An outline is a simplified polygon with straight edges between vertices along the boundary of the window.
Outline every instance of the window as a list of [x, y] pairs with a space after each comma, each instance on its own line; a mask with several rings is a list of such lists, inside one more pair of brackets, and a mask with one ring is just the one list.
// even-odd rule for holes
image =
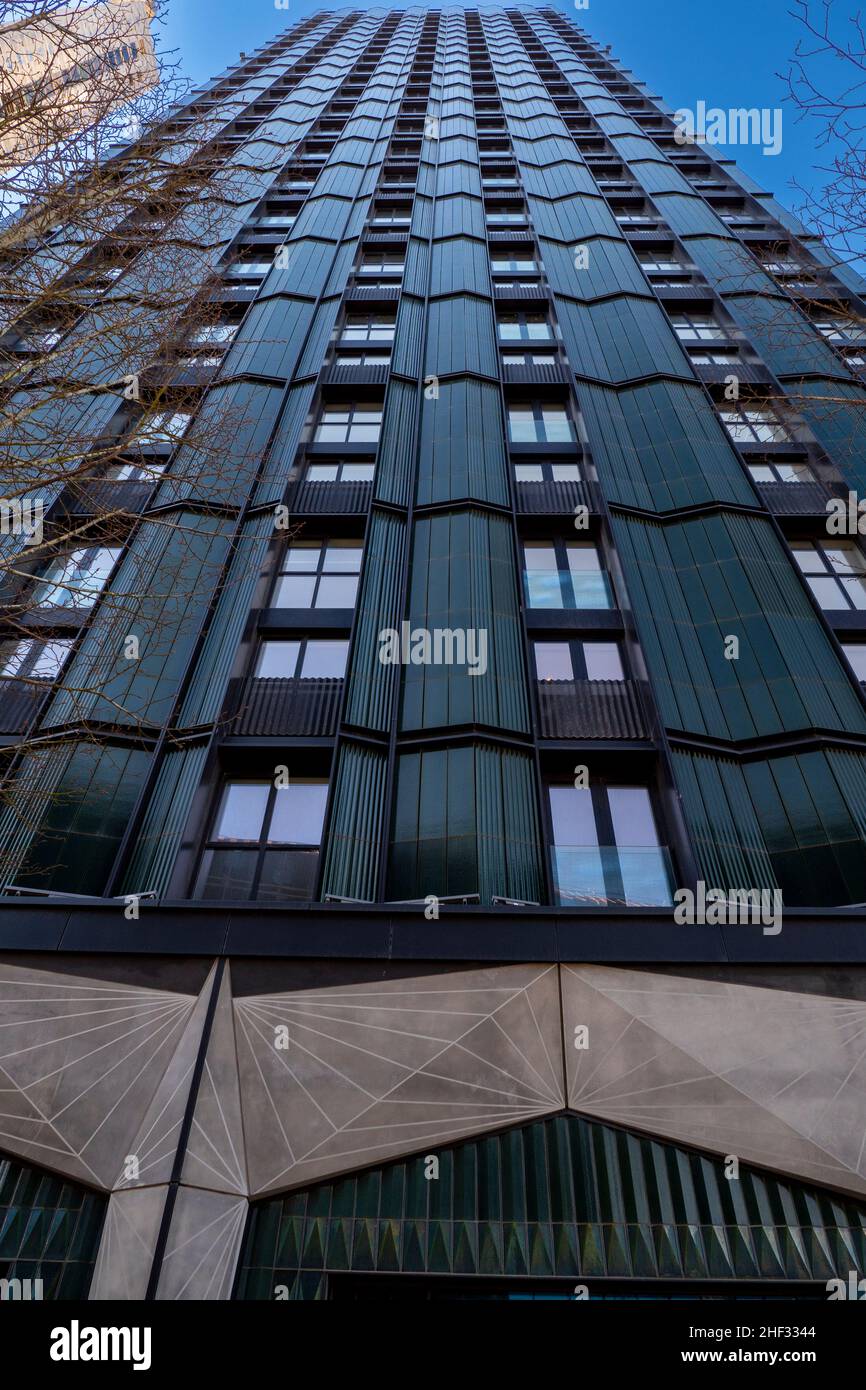
[[404, 257], [400, 254], [368, 254], [363, 257], [357, 268], [358, 273], [365, 275], [381, 273], [399, 275], [404, 271]]
[[230, 781], [224, 786], [198, 878], [196, 897], [212, 900], [309, 901], [314, 896], [327, 795], [327, 780], [292, 777], [289, 786], [276, 788], [270, 781], [246, 780]]
[[671, 316], [671, 322], [679, 338], [683, 341], [703, 341], [724, 340], [729, 336], [728, 332], [719, 325], [710, 314], [683, 313], [679, 311]]
[[658, 259], [654, 254], [645, 258], [639, 254], [638, 258], [645, 272], [670, 273], [681, 272], [684, 268], [682, 263], [675, 259]]
[[568, 412], [564, 406], [542, 402], [527, 402], [508, 406], [509, 437], [512, 443], [572, 443], [575, 438], [574, 427]]
[[227, 273], [234, 278], [262, 278], [269, 273], [273, 266], [273, 262], [269, 261], [237, 260], [228, 266]]
[[38, 607], [62, 607], [74, 609], [86, 609], [92, 607], [113, 569], [121, 552], [119, 548], [94, 547], [74, 551], [51, 562], [39, 578], [31, 594], [31, 603]]
[[508, 257], [496, 256], [491, 259], [491, 266], [493, 273], [535, 272], [539, 268], [535, 260], [530, 257], [521, 257], [516, 255]]
[[556, 353], [552, 352], [533, 352], [521, 353], [503, 352], [502, 361], [505, 366], [521, 366], [554, 365], [558, 360]]
[[851, 541], [827, 542], [793, 541], [791, 544], [795, 559], [809, 586], [823, 610], [866, 610], [866, 558], [856, 545]]
[[528, 541], [524, 543], [524, 573], [527, 602], [530, 608], [578, 609], [609, 609], [613, 607], [611, 589], [595, 544], [588, 542], [554, 540], [550, 541]]
[[830, 342], [843, 344], [848, 343], [866, 343], [866, 325], [859, 323], [852, 318], [839, 316], [816, 320], [816, 326], [819, 330]]
[[807, 483], [815, 481], [815, 477], [808, 465], [801, 463], [771, 463], [756, 465], [749, 465], [749, 472], [753, 480], [758, 484], [779, 483]]
[[546, 315], [542, 313], [511, 312], [497, 315], [498, 334], [501, 341], [551, 341], [555, 335]]
[[623, 214], [615, 214], [617, 222], [622, 226], [637, 226], [641, 227], [654, 226], [658, 221], [657, 217], [643, 214]]
[[166, 445], [173, 447], [179, 443], [190, 424], [192, 416], [189, 412], [161, 411], [144, 418], [137, 433], [136, 442], [143, 447], [160, 447]]
[[255, 677], [260, 679], [271, 678], [287, 679], [298, 678], [343, 678], [345, 672], [349, 640], [325, 640], [304, 638], [295, 640], [265, 640], [261, 642], [254, 672]]
[[314, 440], [318, 443], [374, 443], [378, 441], [382, 420], [382, 404], [377, 402], [364, 402], [344, 403], [340, 402], [324, 406], [314, 434]]
[[506, 225], [526, 226], [526, 211], [510, 211], [506, 209], [489, 208], [486, 214], [487, 221], [493, 228]]
[[851, 667], [857, 680], [866, 684], [866, 642], [857, 644], [843, 644], [843, 652]]
[[162, 476], [166, 465], [164, 461], [156, 461], [145, 465], [136, 465], [127, 463], [110, 465], [106, 471], [105, 478], [110, 481], [154, 482]]
[[672, 904], [669, 853], [660, 843], [650, 792], [646, 786], [617, 786], [596, 784], [591, 789], [552, 785], [549, 790], [555, 885], [559, 905], [615, 904], [633, 906], [659, 906]]
[[347, 315], [340, 336], [341, 343], [393, 342], [395, 330], [395, 319], [376, 312], [372, 313]]
[[335, 366], [357, 367], [362, 366], [388, 366], [392, 360], [389, 352], [380, 352], [368, 351], [355, 354], [345, 353], [336, 353], [333, 360]]
[[409, 227], [411, 220], [411, 215], [408, 211], [404, 213], [398, 213], [378, 214], [370, 219], [370, 225], [376, 227]]
[[0, 677], [36, 680], [50, 680], [58, 676], [64, 665], [73, 646], [73, 639], [57, 639], [51, 640], [26, 639], [19, 641], [11, 641], [0, 644]]
[[534, 642], [534, 650], [537, 678], [543, 682], [582, 680], [595, 681], [608, 680], [623, 681], [625, 676], [618, 643], [612, 642], [575, 640], [568, 642]]
[[333, 540], [321, 542], [299, 542], [288, 547], [282, 560], [271, 603], [273, 608], [353, 608], [355, 603], [362, 556], [362, 543], [358, 541]]
[[336, 461], [332, 463], [313, 463], [309, 464], [304, 475], [304, 481], [312, 483], [354, 482], [372, 482], [375, 471], [375, 464], [371, 462]]
[[231, 343], [238, 330], [238, 325], [231, 323], [214, 323], [199, 328], [195, 333], [191, 335], [188, 341], [190, 345], [199, 346], [211, 346]]
[[793, 437], [788, 427], [770, 405], [746, 406], [725, 405], [719, 412], [721, 420], [734, 443], [747, 445], [760, 444], [773, 444], [791, 442]]
[[534, 461], [530, 463], [516, 463], [514, 467], [515, 482], [521, 483], [568, 482], [581, 481], [581, 470], [576, 462]]
[[290, 229], [296, 221], [296, 216], [286, 213], [282, 214], [271, 214], [259, 217], [256, 226], [275, 227], [285, 229]]
[[717, 365], [724, 366], [734, 364], [739, 361], [739, 352], [735, 349], [702, 349], [689, 349], [689, 355], [693, 363], [697, 365]]

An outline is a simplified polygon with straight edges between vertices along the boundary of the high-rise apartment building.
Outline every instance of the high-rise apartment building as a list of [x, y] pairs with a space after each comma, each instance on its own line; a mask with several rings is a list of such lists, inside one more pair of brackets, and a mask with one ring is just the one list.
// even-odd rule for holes
[[[3, 641], [0, 950], [0, 1274], [43, 1279], [47, 1297], [198, 1299], [507, 1297], [537, 1294], [824, 1297], [827, 1280], [866, 1275], [866, 947], [866, 557], [857, 527], [827, 524], [866, 484], [866, 285], [712, 146], [685, 141], [669, 109], [556, 8], [320, 11], [197, 91], [173, 119], [180, 131], [210, 122], [219, 158], [243, 165], [245, 182], [210, 249], [212, 321], [193, 336], [148, 437], [122, 463], [46, 491], [45, 534], [74, 516], [102, 528], [30, 572], [23, 540], [6, 534], [7, 602], [28, 605]], [[145, 389], [137, 401], [106, 392], [82, 397], [80, 429], [117, 438], [150, 407]], [[193, 431], [218, 413], [232, 421], [207, 459]]]

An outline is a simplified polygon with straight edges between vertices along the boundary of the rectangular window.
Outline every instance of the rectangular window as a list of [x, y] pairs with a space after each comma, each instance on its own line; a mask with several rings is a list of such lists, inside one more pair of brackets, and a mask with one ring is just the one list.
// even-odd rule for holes
[[553, 329], [545, 314], [539, 313], [513, 312], [509, 313], [500, 313], [497, 318], [499, 340], [505, 342], [520, 341], [551, 341], [554, 337]]
[[313, 463], [309, 464], [304, 475], [304, 481], [312, 483], [351, 482], [372, 482], [375, 471], [375, 464], [371, 462], [337, 462], [331, 463]]
[[508, 408], [509, 438], [512, 443], [572, 443], [575, 437], [573, 424], [567, 410], [564, 406], [542, 402], [511, 403]]
[[260, 643], [254, 674], [257, 679], [344, 678], [349, 644], [347, 639], [332, 640], [305, 638], [294, 640], [265, 640]]
[[549, 787], [555, 881], [558, 903], [567, 906], [616, 905], [635, 906], [664, 906], [672, 904], [670, 863], [667, 849], [661, 845], [649, 790], [646, 786], [612, 786], [597, 784], [590, 789], [570, 785]]
[[77, 550], [50, 563], [40, 576], [31, 593], [30, 602], [34, 607], [58, 607], [79, 610], [92, 607], [107, 581], [121, 553], [120, 548], [97, 548]]
[[339, 338], [343, 344], [358, 343], [378, 343], [393, 342], [395, 330], [395, 319], [376, 313], [347, 315]]
[[858, 644], [843, 644], [843, 651], [857, 680], [866, 684], [866, 642]]
[[817, 542], [807, 541], [791, 541], [795, 560], [822, 609], [826, 611], [849, 610], [866, 611], [866, 557], [852, 541]]
[[314, 897], [328, 786], [326, 779], [292, 777], [289, 785], [281, 788], [266, 780], [234, 780], [224, 785], [198, 877], [196, 897], [209, 900], [309, 901]]
[[360, 402], [342, 403], [324, 405], [314, 433], [314, 441], [318, 443], [376, 443], [379, 438], [382, 420], [382, 404], [378, 402]]
[[608, 578], [602, 567], [597, 549], [592, 542], [557, 541], [529, 541], [524, 544], [524, 574], [527, 604], [532, 608], [579, 609], [609, 609], [613, 607], [612, 594]]
[[44, 641], [37, 639], [26, 639], [19, 641], [11, 641], [0, 644], [0, 677], [34, 680], [51, 680], [59, 675], [73, 647], [73, 639], [56, 639]]
[[670, 315], [672, 324], [678, 337], [683, 341], [703, 341], [724, 340], [731, 335], [710, 315], [679, 312]]
[[299, 542], [289, 546], [282, 560], [271, 602], [273, 608], [354, 608], [362, 557], [362, 543], [358, 541], [333, 540], [321, 542]]
[[793, 441], [793, 435], [788, 426], [770, 405], [727, 405], [719, 411], [721, 420], [734, 443], [747, 445], [787, 443]]
[[143, 447], [157, 447], [168, 446], [172, 448], [179, 444], [190, 424], [192, 417], [191, 413], [178, 411], [159, 411], [145, 417], [136, 433], [136, 443]]

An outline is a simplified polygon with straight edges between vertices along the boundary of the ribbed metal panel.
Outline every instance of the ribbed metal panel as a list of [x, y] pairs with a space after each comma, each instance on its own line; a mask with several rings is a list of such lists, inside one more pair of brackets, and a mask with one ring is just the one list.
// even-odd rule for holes
[[[232, 522], [181, 511], [170, 525], [146, 521], [136, 534], [76, 654], [43, 719], [43, 727], [53, 727], [81, 718], [102, 719], [109, 723], [160, 726], [169, 716], [171, 705], [211, 597], [221, 579], [223, 565], [228, 556]], [[138, 657], [127, 655], [129, 637], [139, 640]]]
[[193, 799], [200, 782], [207, 753], [207, 744], [169, 750], [163, 758], [123, 883], [122, 893], [155, 892], [162, 895], [167, 889]]
[[575, 1279], [702, 1281], [824, 1281], [866, 1272], [866, 1211], [863, 1203], [742, 1166], [738, 1182], [728, 1181], [723, 1160], [569, 1114], [437, 1150], [439, 1180], [425, 1180], [425, 1153], [255, 1204], [241, 1256], [238, 1298], [273, 1300], [275, 1285], [286, 1285], [290, 1299], [326, 1298], [329, 1272], [363, 1271], [375, 1290], [375, 1274], [496, 1276], [514, 1279], [560, 1277], [571, 1282], [562, 1297], [572, 1297]]
[[[370, 901], [377, 899], [381, 840], [385, 815], [385, 792], [387, 761], [385, 752], [344, 743], [340, 749], [329, 824], [325, 838], [325, 862], [323, 874], [323, 895], [333, 895]], [[365, 809], [362, 817], [357, 813], [360, 807]]]
[[617, 392], [587, 383], [578, 383], [578, 397], [602, 488], [610, 501], [661, 512], [713, 501], [755, 506], [755, 494], [712, 405], [698, 384], [654, 382]]
[[597, 488], [593, 483], [587, 481], [539, 482], [517, 482], [516, 487], [516, 507], [519, 514], [566, 515], [573, 516], [577, 506], [586, 506], [591, 513], [599, 513], [601, 504]]
[[409, 504], [412, 479], [414, 475], [414, 443], [417, 427], [419, 392], [415, 384], [392, 378], [387, 391], [374, 488], [376, 498], [403, 507]]
[[403, 519], [387, 513], [374, 511], [368, 529], [365, 564], [359, 598], [356, 631], [348, 676], [349, 685], [344, 719], [348, 724], [384, 732], [389, 728], [397, 668], [379, 661], [380, 644], [379, 635], [383, 629], [399, 629], [402, 616], [400, 602], [407, 526]]
[[255, 506], [280, 503], [294, 464], [298, 446], [309, 415], [316, 389], [315, 382], [295, 384], [289, 388], [277, 431], [269, 450], [268, 457], [254, 495]]
[[509, 502], [506, 460], [499, 387], [468, 378], [439, 383], [437, 397], [425, 396], [422, 407], [420, 456], [416, 497], [417, 505], [471, 498], [504, 506]]
[[292, 514], [300, 516], [367, 514], [373, 483], [360, 481], [346, 482], [302, 482], [293, 496], [290, 505]]
[[648, 734], [637, 685], [631, 681], [558, 681], [538, 683], [540, 737], [546, 739], [586, 739], [629, 740], [646, 738]]
[[833, 495], [831, 489], [818, 482], [792, 483], [757, 483], [758, 491], [769, 511], [778, 516], [819, 516], [827, 520], [827, 504]]
[[[636, 626], [667, 727], [714, 737], [736, 740], [816, 728], [866, 732], [866, 716], [851, 682], [768, 520], [742, 515], [721, 515], [663, 527], [632, 518], [615, 517], [612, 525], [631, 596]], [[725, 647], [728, 635], [740, 637], [739, 659], [726, 660]]]
[[557, 316], [568, 355], [575, 371], [612, 382], [623, 382], [659, 373], [667, 373], [690, 381], [694, 378], [691, 365], [658, 304], [629, 296], [621, 296], [592, 305], [561, 297], [557, 297]]
[[39, 683], [30, 683], [13, 679], [0, 679], [0, 734], [14, 734], [23, 733], [33, 720], [42, 702], [50, 691], [50, 682], [46, 682], [40, 687]]
[[245, 683], [238, 700], [239, 711], [232, 724], [232, 732], [237, 735], [316, 737], [333, 735], [336, 731], [344, 680], [336, 678], [295, 679], [253, 678]]
[[236, 542], [229, 569], [179, 715], [179, 726], [187, 728], [216, 721], [223, 705], [229, 678], [255, 589], [261, 573], [268, 547], [274, 536], [273, 516], [260, 515], [247, 522]]
[[467, 511], [416, 520], [413, 544], [409, 613], [412, 628], [474, 634], [476, 667], [480, 672], [481, 642], [486, 643], [486, 671], [473, 677], [468, 660], [469, 648], [467, 635], [466, 664], [408, 664], [404, 669], [401, 726], [404, 730], [474, 723], [523, 732], [529, 729], [528, 705], [520, 633], [519, 604], [514, 568], [510, 521], [503, 517]]
[[331, 364], [324, 374], [324, 379], [328, 385], [365, 387], [382, 385], [388, 381], [389, 369], [387, 364], [372, 365], [340, 364]]
[[416, 380], [421, 374], [423, 345], [426, 320], [426, 306], [423, 298], [407, 294], [403, 294], [397, 315], [392, 356], [392, 371]]
[[499, 379], [499, 359], [492, 308], [490, 300], [473, 296], [454, 296], [449, 298], [432, 301], [429, 306], [425, 366], [425, 378], [471, 372]]

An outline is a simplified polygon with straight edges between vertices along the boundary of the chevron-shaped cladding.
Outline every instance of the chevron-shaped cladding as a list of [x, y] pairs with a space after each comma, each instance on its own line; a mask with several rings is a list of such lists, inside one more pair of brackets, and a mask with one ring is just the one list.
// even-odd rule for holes
[[[833, 979], [816, 970], [778, 980], [771, 970], [745, 984], [735, 968], [722, 972], [528, 964], [408, 967], [305, 961], [226, 965], [218, 981], [202, 962], [197, 995], [179, 965], [177, 991], [167, 987], [172, 965], [153, 967], [160, 988], [119, 981], [116, 962], [44, 970], [9, 957], [0, 962], [0, 1150], [106, 1192], [156, 1187], [170, 1181], [198, 1060], [200, 1064], [181, 1174], [182, 1186], [240, 1200], [309, 1185], [326, 1178], [570, 1109], [623, 1127], [751, 1163], [855, 1195], [866, 1195], [866, 1075], [863, 1057], [866, 1001], [832, 994]], [[866, 994], [866, 982], [847, 972], [851, 994]]]

